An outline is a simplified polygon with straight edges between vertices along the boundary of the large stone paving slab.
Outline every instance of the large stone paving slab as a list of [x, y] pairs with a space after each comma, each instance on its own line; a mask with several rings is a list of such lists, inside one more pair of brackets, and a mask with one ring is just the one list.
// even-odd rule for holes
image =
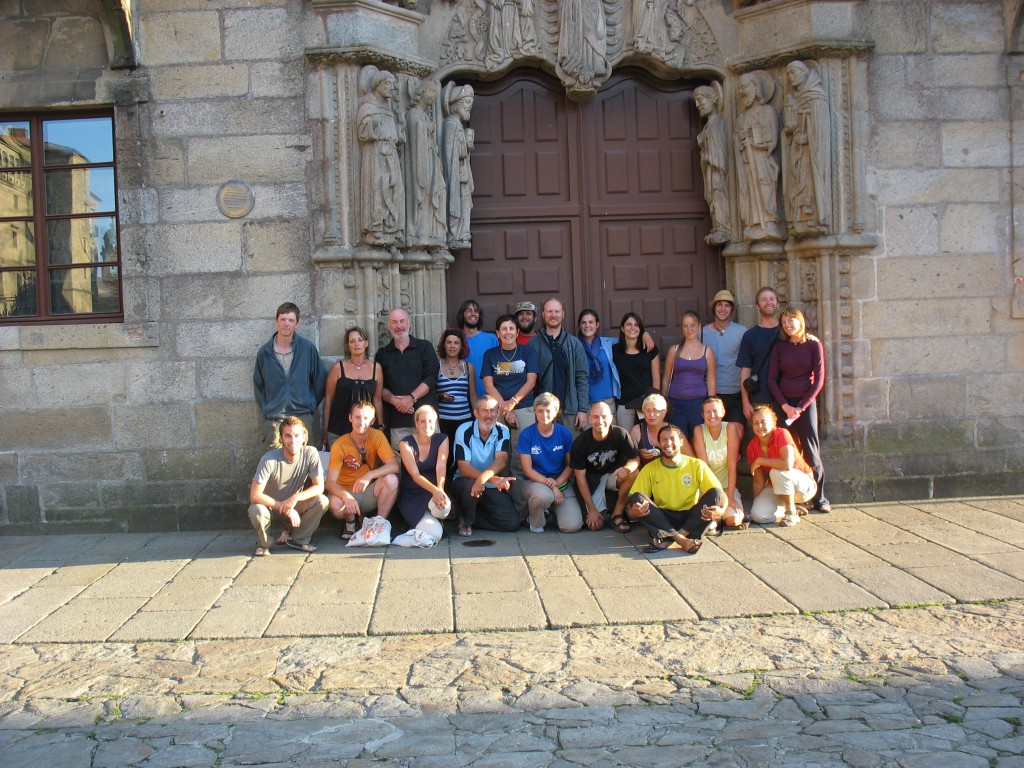
[[832, 570], [817, 562], [806, 558], [802, 560], [780, 563], [743, 563], [752, 572], [802, 612], [847, 610], [855, 608], [888, 607], [885, 603], [858, 586], [850, 582]]
[[659, 568], [665, 577], [702, 619], [725, 617], [768, 615], [780, 613], [795, 613], [798, 609], [747, 569], [735, 562], [667, 564]]
[[946, 604], [956, 602], [953, 597], [908, 573], [893, 566], [884, 564], [880, 566], [869, 567], [859, 566], [838, 568], [843, 576], [893, 607], [939, 603]]

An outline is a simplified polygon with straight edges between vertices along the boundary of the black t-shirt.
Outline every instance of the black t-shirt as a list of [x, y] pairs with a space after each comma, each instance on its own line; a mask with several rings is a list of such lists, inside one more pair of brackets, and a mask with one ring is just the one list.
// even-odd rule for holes
[[602, 476], [622, 467], [630, 460], [638, 457], [639, 453], [637, 448], [628, 432], [620, 427], [613, 425], [607, 437], [601, 441], [596, 440], [591, 428], [580, 434], [573, 443], [570, 454], [570, 466], [575, 470], [586, 470], [588, 488], [594, 489]]
[[612, 346], [613, 362], [619, 374], [621, 387], [620, 403], [625, 404], [642, 396], [650, 388], [660, 388], [660, 382], [653, 382], [651, 378], [651, 362], [660, 355], [656, 346], [649, 354], [641, 348], [638, 354], [627, 354], [622, 344], [618, 342]]

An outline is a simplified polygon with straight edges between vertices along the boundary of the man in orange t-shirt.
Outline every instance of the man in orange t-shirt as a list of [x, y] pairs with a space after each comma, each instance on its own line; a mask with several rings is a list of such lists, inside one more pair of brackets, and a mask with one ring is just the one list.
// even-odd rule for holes
[[355, 522], [358, 517], [367, 513], [375, 512], [382, 517], [387, 518], [397, 499], [399, 462], [382, 431], [372, 428], [376, 410], [371, 402], [362, 401], [352, 405], [350, 413], [351, 432], [338, 438], [331, 447], [326, 483], [329, 499], [329, 511], [335, 518], [347, 521], [341, 538], [350, 538], [356, 529]]

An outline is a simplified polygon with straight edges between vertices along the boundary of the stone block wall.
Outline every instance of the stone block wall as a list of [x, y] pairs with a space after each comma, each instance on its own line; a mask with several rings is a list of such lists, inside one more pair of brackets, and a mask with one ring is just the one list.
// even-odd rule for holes
[[[255, 349], [272, 335], [274, 309], [284, 301], [294, 301], [304, 310], [300, 331], [319, 343], [319, 322], [310, 257], [307, 183], [312, 155], [304, 92], [305, 55], [298, 37], [309, 9], [303, 0], [170, 2], [150, 0], [135, 3], [137, 45], [141, 68], [110, 70], [99, 1], [83, 0], [47, 12], [45, 3], [3, 4], [0, 39], [1, 106], [70, 108], [81, 102], [115, 105], [126, 323], [122, 324], [0, 327], [0, 529], [8, 531], [219, 528], [248, 525], [243, 510], [250, 476], [262, 450], [258, 443], [259, 414], [253, 400], [251, 377]], [[242, 179], [255, 189], [256, 206], [246, 218], [228, 220], [216, 207], [217, 188], [228, 179]], [[76, 83], [64, 88], [64, 70]]]
[[835, 446], [843, 464], [842, 499], [1018, 492], [1024, 487], [1024, 368], [1019, 354], [1024, 320], [1012, 316], [1013, 274], [1011, 235], [1011, 91], [1023, 86], [1008, 80], [1004, 38], [1004, 3], [877, 0], [858, 7], [860, 28], [876, 43], [867, 63], [872, 141], [867, 155], [868, 189], [879, 207], [883, 248], [854, 260], [864, 289], [854, 295], [864, 357], [856, 383], [859, 426], [849, 446]]

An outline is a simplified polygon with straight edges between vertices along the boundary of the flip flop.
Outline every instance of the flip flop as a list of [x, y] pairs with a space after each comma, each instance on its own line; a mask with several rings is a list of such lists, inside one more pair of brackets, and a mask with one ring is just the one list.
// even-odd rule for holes
[[279, 545], [287, 545], [291, 539], [291, 535], [287, 530], [283, 530], [275, 542]]
[[627, 533], [631, 531], [631, 526], [630, 524], [624, 515], [618, 515], [611, 518], [610, 522], [618, 532]]
[[257, 547], [254, 553], [254, 557], [263, 557], [271, 554], [271, 550], [269, 548]]
[[307, 544], [298, 544], [291, 540], [286, 542], [286, 546], [298, 551], [306, 553], [312, 553], [317, 551], [317, 547]]
[[472, 527], [464, 525], [459, 527], [457, 532], [460, 537], [471, 537], [473, 534]]

